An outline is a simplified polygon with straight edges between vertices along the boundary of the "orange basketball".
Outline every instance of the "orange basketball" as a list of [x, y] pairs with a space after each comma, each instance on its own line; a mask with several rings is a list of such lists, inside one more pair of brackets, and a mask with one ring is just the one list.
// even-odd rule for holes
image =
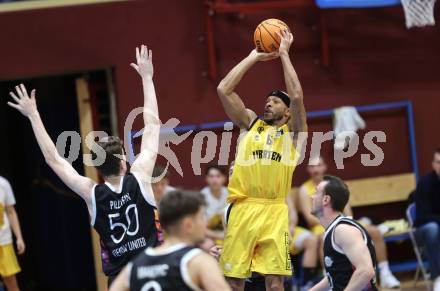
[[282, 21], [277, 19], [267, 19], [260, 23], [257, 27], [254, 33], [254, 43], [256, 47], [257, 51], [270, 53], [278, 50], [280, 43], [280, 37], [276, 34], [280, 31], [286, 29], [290, 31], [289, 27]]

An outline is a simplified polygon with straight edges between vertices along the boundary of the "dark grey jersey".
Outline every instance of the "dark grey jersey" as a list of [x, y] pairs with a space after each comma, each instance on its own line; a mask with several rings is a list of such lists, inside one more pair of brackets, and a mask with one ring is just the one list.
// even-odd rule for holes
[[189, 261], [202, 252], [200, 249], [182, 244], [179, 244], [159, 253], [153, 249], [149, 248], [136, 257], [135, 260], [129, 263], [129, 271], [130, 269], [129, 282], [131, 291], [181, 291], [200, 290], [191, 280], [187, 267]]
[[[342, 224], [348, 224], [360, 230], [367, 246], [371, 257], [374, 268], [377, 270], [377, 264], [375, 251], [373, 242], [364, 228], [358, 223], [352, 219], [344, 216], [340, 216], [334, 220], [326, 230], [324, 240], [324, 262], [327, 278], [333, 291], [343, 291], [348, 284], [355, 269], [347, 257], [343, 252], [336, 244], [334, 240], [334, 231], [337, 225]], [[378, 290], [376, 286], [376, 281], [374, 277], [361, 291], [374, 291]]]
[[120, 189], [114, 189], [111, 185], [106, 183], [95, 186], [93, 190], [92, 204], [93, 208], [92, 219], [92, 224], [100, 236], [102, 252], [103, 268], [104, 273], [108, 276], [112, 276], [117, 275], [126, 264], [142, 251], [148, 247], [153, 247], [157, 245], [159, 241], [158, 234], [158, 227], [155, 221], [156, 210], [154, 198], [151, 193], [146, 193], [142, 186], [134, 174], [129, 173], [121, 178]]

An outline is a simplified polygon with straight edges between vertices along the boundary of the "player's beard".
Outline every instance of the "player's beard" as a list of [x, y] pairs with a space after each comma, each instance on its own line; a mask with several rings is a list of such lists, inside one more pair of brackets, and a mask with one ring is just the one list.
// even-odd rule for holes
[[283, 114], [279, 113], [278, 114], [274, 113], [272, 113], [273, 118], [267, 119], [263, 120], [269, 125], [273, 125], [274, 124], [278, 121], [279, 121], [283, 118]]
[[311, 214], [318, 218], [322, 216], [323, 210], [322, 206], [313, 206], [312, 209]]

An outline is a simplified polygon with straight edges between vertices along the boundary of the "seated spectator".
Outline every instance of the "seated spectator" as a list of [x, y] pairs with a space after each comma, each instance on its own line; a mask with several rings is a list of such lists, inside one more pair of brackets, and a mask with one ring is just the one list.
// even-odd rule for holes
[[158, 181], [154, 181], [154, 183], [152, 183], [152, 187], [153, 191], [156, 201], [159, 201], [163, 195], [171, 191], [177, 190], [176, 189], [176, 188], [169, 185], [169, 173], [165, 167], [160, 165], [156, 165], [153, 170], [152, 177], [153, 175], [153, 179], [160, 177], [163, 177]]
[[11, 186], [7, 180], [0, 176], [0, 274], [7, 289], [13, 291], [20, 290], [16, 278], [16, 274], [20, 272], [21, 270], [17, 260], [13, 244], [11, 229], [16, 238], [16, 245], [19, 256], [25, 252], [25, 246], [22, 235], [19, 220], [14, 206], [15, 204], [15, 198]]
[[224, 236], [224, 232], [222, 224], [222, 218], [227, 202], [228, 191], [226, 185], [226, 175], [223, 168], [217, 165], [209, 165], [205, 172], [205, 179], [207, 186], [200, 191], [204, 196], [207, 203], [206, 211], [206, 215], [208, 222], [208, 230], [207, 237], [215, 241], [218, 240], [223, 240]]
[[417, 228], [416, 235], [419, 242], [423, 245], [425, 252], [425, 256], [428, 260], [430, 270], [431, 278], [434, 282], [434, 291], [440, 291], [440, 148], [435, 151], [432, 164], [433, 171], [420, 179], [418, 183], [415, 196], [416, 210], [416, 216], [415, 225]]
[[[310, 179], [303, 183], [300, 188], [298, 197], [299, 201], [298, 205], [302, 208], [300, 210], [310, 230], [314, 233], [322, 238], [325, 230], [324, 229], [317, 218], [311, 214], [311, 198], [316, 191], [316, 186], [322, 181], [327, 169], [324, 159], [319, 157], [319, 161], [314, 165], [308, 165], [307, 170], [310, 176]], [[400, 288], [400, 283], [390, 271], [388, 262], [386, 245], [383, 236], [377, 227], [373, 225], [364, 225], [364, 226], [374, 243], [378, 262], [380, 283], [382, 288]], [[351, 208], [348, 204], [343, 213], [347, 216], [353, 216]], [[323, 261], [323, 249], [321, 245], [319, 249], [321, 262]]]

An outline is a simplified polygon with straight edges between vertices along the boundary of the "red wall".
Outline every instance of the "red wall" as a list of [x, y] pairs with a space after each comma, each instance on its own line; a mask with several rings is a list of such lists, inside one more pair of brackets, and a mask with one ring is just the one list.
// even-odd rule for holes
[[[207, 69], [207, 56], [204, 42], [199, 41], [204, 34], [204, 20], [202, 0], [169, 0], [165, 1], [134, 1], [0, 14], [2, 44], [0, 48], [0, 80], [85, 71], [100, 68], [114, 67], [120, 134], [127, 114], [134, 108], [142, 105], [140, 80], [128, 65], [134, 60], [134, 47], [142, 43], [149, 45], [154, 51], [155, 79], [162, 121], [175, 116], [184, 124], [224, 120], [226, 117], [214, 91], [219, 80], [211, 81], [202, 76]], [[429, 170], [432, 150], [440, 145], [439, 91], [440, 87], [440, 27], [408, 30], [404, 26], [403, 10], [399, 7], [394, 8], [330, 11], [327, 16], [329, 26], [331, 66], [325, 68], [319, 64], [319, 34], [317, 29], [318, 15], [315, 11], [295, 9], [281, 13], [269, 13], [243, 16], [221, 15], [215, 18], [216, 45], [221, 77], [252, 50], [253, 28], [264, 18], [275, 17], [283, 19], [294, 30], [295, 42], [292, 51], [292, 60], [300, 76], [304, 90], [306, 108], [310, 111], [333, 108], [344, 105], [362, 105], [411, 99], [414, 105], [415, 125], [419, 164], [422, 174]], [[366, 115], [368, 129], [383, 130], [387, 135], [384, 164], [378, 169], [360, 167], [360, 153], [346, 163], [348, 170], [337, 173], [349, 179], [410, 171], [406, 121], [403, 111]], [[246, 75], [238, 89], [248, 107], [258, 112], [262, 112], [264, 95], [274, 87], [283, 87], [282, 71], [278, 60], [259, 64]], [[193, 176], [190, 161], [191, 141], [174, 147], [184, 169], [184, 179], [173, 173], [173, 183], [191, 187], [201, 187], [202, 178]], [[331, 118], [309, 122], [312, 129], [331, 129]], [[300, 167], [294, 178], [295, 185], [305, 178], [304, 168]], [[440, 21], [438, 12], [436, 18]]]

